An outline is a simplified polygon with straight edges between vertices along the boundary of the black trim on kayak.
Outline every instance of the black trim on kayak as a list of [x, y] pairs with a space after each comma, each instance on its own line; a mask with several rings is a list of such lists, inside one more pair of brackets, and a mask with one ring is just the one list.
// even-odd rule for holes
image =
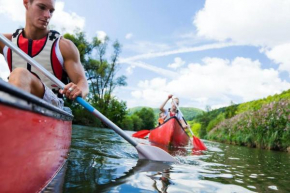
[[48, 103], [41, 99], [14, 86], [1, 80], [0, 81], [0, 103], [18, 108], [19, 109], [27, 110], [40, 114], [58, 119], [64, 120], [67, 121], [72, 121], [73, 117], [74, 116]]
[[180, 122], [177, 118], [178, 117], [175, 116], [171, 117], [168, 119], [162, 124], [150, 130], [152, 130], [157, 129], [161, 126], [167, 123], [168, 121], [172, 119], [176, 119], [176, 120], [180, 126], [186, 134], [186, 135], [190, 137], [187, 133], [182, 126]]

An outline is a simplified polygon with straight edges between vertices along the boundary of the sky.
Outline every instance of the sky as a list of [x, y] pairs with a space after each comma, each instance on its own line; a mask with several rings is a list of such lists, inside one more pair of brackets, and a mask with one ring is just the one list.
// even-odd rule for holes
[[[109, 36], [111, 45], [116, 39], [122, 44], [122, 51], [120, 55], [118, 76], [123, 75], [127, 76], [127, 86], [115, 90], [114, 95], [120, 100], [126, 101], [128, 108], [139, 106], [159, 107], [166, 99], [168, 95], [172, 94], [180, 99], [180, 106], [204, 109], [207, 105], [213, 109], [230, 105], [232, 101], [236, 104], [263, 98], [290, 89], [290, 0], [189, 0], [185, 1], [169, 0], [149, 0], [145, 1], [129, 0], [56, 0], [56, 10], [51, 21], [53, 28], [63, 33], [73, 33], [77, 27], [86, 33], [89, 42], [95, 36], [102, 38]], [[17, 28], [25, 26], [25, 11], [22, 0], [0, 0], [0, 33], [13, 33]], [[0, 76], [5, 80], [9, 74], [7, 65], [1, 55], [0, 60]]]

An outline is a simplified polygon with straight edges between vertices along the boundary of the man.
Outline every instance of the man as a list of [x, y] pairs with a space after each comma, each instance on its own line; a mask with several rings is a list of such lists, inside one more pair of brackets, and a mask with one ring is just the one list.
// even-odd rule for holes
[[[8, 64], [10, 70], [9, 83], [26, 91], [60, 108], [63, 108], [63, 100], [59, 98], [56, 94], [62, 94], [73, 101], [78, 96], [85, 97], [88, 93], [88, 85], [83, 68], [81, 64], [78, 50], [72, 42], [60, 36], [58, 32], [49, 30], [48, 25], [55, 9], [55, 0], [23, 0], [24, 6], [26, 10], [26, 21], [25, 28], [16, 30], [16, 32], [12, 34], [4, 34], [5, 36], [38, 62], [59, 79], [67, 85], [61, 90], [51, 81], [40, 72], [25, 61], [1, 42], [0, 43], [0, 53], [4, 55]], [[71, 82], [67, 83], [67, 75]]]
[[[173, 95], [170, 94], [166, 100], [164, 101], [160, 107], [160, 111], [164, 113], [166, 118], [164, 119], [166, 120], [170, 118], [171, 117], [175, 116], [179, 121], [184, 129], [188, 129], [189, 127], [185, 122], [181, 114], [182, 113], [179, 113], [176, 106], [175, 106], [174, 102], [171, 102], [171, 108], [170, 108], [167, 110], [164, 109], [164, 107], [168, 101], [172, 98]], [[174, 100], [177, 106], [178, 104], [179, 106], [179, 100], [180, 99], [176, 98], [171, 99]]]

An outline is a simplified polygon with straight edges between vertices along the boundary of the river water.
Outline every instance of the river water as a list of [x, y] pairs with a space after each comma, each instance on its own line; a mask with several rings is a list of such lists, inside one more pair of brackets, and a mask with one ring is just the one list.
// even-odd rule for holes
[[[231, 192], [290, 192], [290, 153], [279, 152], [236, 146], [207, 141], [203, 141], [209, 150], [202, 152], [193, 151], [191, 146], [186, 147], [169, 151], [179, 162], [172, 164], [138, 160], [137, 152], [134, 147], [120, 137], [113, 131], [109, 129], [103, 129], [73, 125], [73, 130], [71, 150], [68, 163], [68, 167], [65, 178], [64, 192], [114, 192], [132, 193], [143, 192], [166, 192], [170, 193], [203, 192], [218, 192], [222, 193]], [[146, 140], [138, 140], [139, 142], [148, 143]], [[134, 133], [127, 131], [128, 135]]]

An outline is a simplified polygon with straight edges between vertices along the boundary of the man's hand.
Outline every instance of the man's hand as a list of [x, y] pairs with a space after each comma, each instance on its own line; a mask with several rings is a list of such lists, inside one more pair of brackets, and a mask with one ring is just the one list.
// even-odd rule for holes
[[190, 126], [185, 124], [183, 127], [185, 130], [188, 129], [190, 129]]
[[171, 94], [169, 95], [168, 96], [168, 100], [172, 98], [173, 95]]
[[67, 84], [62, 91], [61, 89], [60, 92], [60, 93], [65, 95], [68, 98], [72, 100], [73, 100], [78, 96], [82, 96], [82, 92], [78, 87], [77, 85], [71, 82], [72, 83]]

